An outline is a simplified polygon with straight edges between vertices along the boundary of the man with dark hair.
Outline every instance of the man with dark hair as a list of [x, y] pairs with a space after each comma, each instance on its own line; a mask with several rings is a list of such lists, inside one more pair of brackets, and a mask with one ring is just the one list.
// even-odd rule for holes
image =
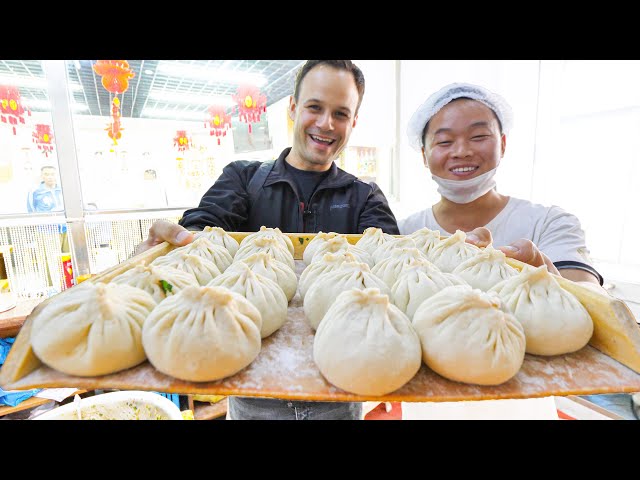
[[57, 182], [56, 168], [53, 166], [43, 166], [41, 169], [41, 181], [37, 188], [29, 192], [27, 200], [27, 209], [29, 213], [38, 212], [48, 212], [63, 211], [64, 207], [62, 193], [61, 189]]
[[[185, 229], [200, 230], [207, 226], [217, 226], [229, 231], [258, 231], [262, 225], [291, 233], [314, 232], [362, 233], [367, 227], [377, 227], [389, 234], [399, 234], [396, 220], [383, 193], [375, 183], [367, 184], [338, 168], [334, 161], [346, 146], [357, 119], [365, 88], [364, 76], [356, 65], [346, 60], [310, 60], [303, 65], [298, 73], [288, 112], [294, 123], [293, 145], [282, 152], [277, 160], [263, 163], [258, 161], [235, 161], [226, 166], [215, 184], [205, 193], [198, 207], [185, 211], [178, 225], [164, 221], [156, 221], [150, 229], [148, 238], [137, 248], [137, 254], [164, 241], [180, 246], [192, 242], [192, 235]], [[358, 402], [305, 402], [263, 398], [229, 397], [228, 418], [235, 419], [362, 419], [362, 404]]]

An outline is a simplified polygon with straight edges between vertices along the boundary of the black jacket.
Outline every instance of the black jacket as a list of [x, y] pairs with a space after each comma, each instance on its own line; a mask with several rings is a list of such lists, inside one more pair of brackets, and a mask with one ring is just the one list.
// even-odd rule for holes
[[312, 196], [309, 205], [303, 204], [294, 179], [285, 167], [284, 160], [291, 148], [287, 148], [281, 154], [270, 171], [266, 170], [263, 177], [255, 178], [266, 178], [261, 186], [250, 185], [251, 180], [263, 163], [258, 161], [234, 161], [224, 167], [222, 174], [202, 198], [198, 207], [185, 211], [179, 224], [188, 229], [201, 231], [206, 226], [218, 226], [227, 231], [247, 232], [258, 231], [261, 226], [278, 227], [282, 232], [297, 233], [331, 232], [344, 233], [362, 233], [367, 227], [377, 227], [389, 234], [399, 234], [397, 223], [384, 195], [375, 183], [368, 184], [338, 168], [334, 161], [327, 177], [323, 179]]

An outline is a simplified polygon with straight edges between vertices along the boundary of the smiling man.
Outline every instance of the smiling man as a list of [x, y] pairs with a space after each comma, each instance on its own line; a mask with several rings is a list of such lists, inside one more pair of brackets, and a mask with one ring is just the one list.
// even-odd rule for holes
[[[204, 195], [198, 207], [185, 211], [179, 225], [190, 230], [201, 230], [207, 226], [217, 226], [229, 231], [258, 231], [261, 226], [278, 227], [284, 232], [315, 232], [362, 233], [367, 227], [378, 227], [390, 234], [398, 233], [396, 220], [383, 193], [375, 183], [366, 183], [338, 168], [334, 161], [346, 146], [357, 119], [365, 88], [364, 76], [359, 68], [349, 60], [309, 60], [298, 71], [288, 111], [293, 123], [293, 147], [284, 149], [276, 160], [265, 162], [238, 160], [227, 165], [216, 182]], [[166, 240], [181, 246], [191, 241], [190, 235], [177, 225], [161, 221], [154, 223], [149, 233], [149, 238], [138, 247], [138, 253]]]
[[[264, 226], [291, 233], [310, 232], [362, 233], [367, 227], [377, 227], [389, 234], [399, 234], [395, 218], [382, 191], [375, 183], [366, 183], [338, 168], [334, 161], [345, 147], [356, 123], [365, 88], [364, 76], [359, 68], [349, 60], [309, 60], [299, 69], [289, 107], [289, 115], [293, 122], [293, 145], [282, 152], [277, 160], [265, 162], [238, 160], [227, 165], [214, 185], [205, 193], [198, 207], [185, 211], [179, 225], [164, 221], [156, 221], [150, 229], [148, 239], [139, 245], [137, 254], [164, 241], [183, 246], [192, 241], [192, 235], [185, 230], [201, 230], [208, 226], [217, 226], [229, 231], [252, 232]], [[261, 398], [229, 397], [228, 419], [362, 419], [362, 404], [355, 402], [303, 402]]]
[[410, 120], [407, 134], [412, 147], [421, 152], [425, 167], [428, 168], [441, 196], [438, 203], [399, 222], [401, 234], [406, 235], [424, 227], [438, 231], [446, 237], [458, 230], [468, 232], [467, 241], [482, 247], [491, 243], [509, 256], [534, 266], [546, 265], [551, 272], [581, 283], [605, 293], [602, 276], [593, 267], [579, 219], [557, 206], [545, 206], [499, 193], [496, 189], [495, 174], [506, 149], [507, 137], [513, 118], [511, 107], [501, 96], [481, 86], [463, 83], [453, 83], [432, 94], [415, 112]]

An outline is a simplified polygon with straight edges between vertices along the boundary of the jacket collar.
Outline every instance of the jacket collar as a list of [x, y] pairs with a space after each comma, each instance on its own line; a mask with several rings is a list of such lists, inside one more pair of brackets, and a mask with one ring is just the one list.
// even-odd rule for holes
[[[285, 167], [285, 158], [289, 153], [292, 147], [287, 147], [282, 152], [276, 161], [263, 186], [268, 186], [280, 182], [286, 182], [291, 184], [295, 184], [295, 179]], [[321, 182], [318, 188], [339, 188], [351, 184], [358, 178], [337, 167], [335, 160], [331, 165], [328, 176]]]

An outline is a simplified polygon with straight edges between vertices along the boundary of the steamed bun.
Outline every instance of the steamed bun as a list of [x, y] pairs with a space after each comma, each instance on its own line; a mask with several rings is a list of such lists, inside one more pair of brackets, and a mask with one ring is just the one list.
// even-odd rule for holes
[[424, 227], [406, 236], [412, 239], [415, 243], [417, 248], [426, 255], [429, 256], [430, 252], [441, 242], [439, 230], [431, 230], [426, 227]]
[[344, 262], [358, 262], [357, 258], [351, 253], [345, 250], [337, 253], [327, 253], [323, 255], [322, 259], [316, 261], [308, 265], [301, 274], [298, 284], [301, 297], [303, 300], [309, 288], [320, 276], [336, 269]]
[[144, 322], [156, 305], [151, 295], [145, 291], [125, 284], [109, 284], [85, 282], [67, 291], [64, 296], [52, 299], [35, 318], [32, 327], [30, 341], [35, 354], [46, 365], [68, 375], [85, 376], [96, 376], [109, 374], [133, 367], [143, 362], [146, 358], [142, 342], [142, 331]]
[[269, 238], [276, 238], [279, 244], [280, 244], [289, 251], [292, 256], [295, 254], [293, 243], [289, 237], [283, 233], [281, 231], [279, 228], [269, 228], [265, 226], [261, 226], [260, 231], [252, 233], [248, 235], [241, 241], [240, 246], [241, 247], [254, 241], [255, 239], [264, 237]]
[[373, 267], [373, 262], [369, 254], [364, 250], [352, 244], [343, 236], [339, 236], [326, 241], [316, 249], [311, 261], [314, 262], [323, 258], [324, 254], [329, 253], [350, 252], [357, 258], [359, 262], [365, 263], [369, 265], [369, 267]]
[[311, 286], [306, 293], [303, 304], [304, 312], [307, 320], [313, 329], [317, 329], [325, 314], [340, 293], [351, 288], [363, 289], [368, 288], [377, 288], [384, 294], [389, 294], [389, 287], [379, 278], [372, 273], [367, 264], [358, 262], [343, 262], [338, 268], [320, 277]]
[[394, 236], [384, 233], [381, 228], [374, 227], [370, 227], [364, 230], [363, 235], [356, 243], [356, 246], [364, 250], [372, 256], [378, 246], [396, 238]]
[[235, 271], [243, 263], [249, 266], [253, 272], [261, 275], [275, 281], [283, 290], [289, 302], [295, 295], [298, 283], [296, 273], [286, 264], [275, 259], [270, 253], [259, 252], [237, 260], [229, 267], [228, 271]]
[[166, 266], [175, 268], [192, 274], [196, 279], [199, 285], [205, 285], [214, 278], [222, 274], [214, 262], [204, 257], [183, 252], [172, 255], [166, 255], [160, 256], [153, 260], [150, 265], [155, 266]]
[[141, 289], [152, 295], [153, 299], [158, 303], [168, 297], [176, 294], [187, 287], [198, 284], [196, 277], [191, 273], [170, 266], [150, 265], [146, 266], [142, 265], [138, 265], [118, 275], [112, 279], [110, 283], [115, 284], [127, 284]]
[[448, 379], [460, 382], [482, 385], [499, 385], [509, 380], [517, 374], [524, 360], [526, 342], [524, 329], [521, 325], [495, 294], [483, 292], [466, 285], [458, 285], [445, 288], [423, 302], [416, 311], [413, 318], [413, 325], [421, 340], [423, 360], [430, 369]]
[[585, 346], [589, 341], [593, 332], [593, 321], [585, 308], [573, 294], [563, 289], [548, 271], [546, 265], [535, 268], [526, 268], [517, 275], [495, 285], [490, 291], [496, 293], [523, 326], [526, 334], [526, 352], [538, 355], [556, 355], [574, 352]]
[[216, 287], [224, 287], [243, 296], [255, 306], [261, 314], [262, 324], [260, 331], [262, 339], [269, 336], [281, 327], [287, 319], [288, 307], [288, 301], [284, 292], [276, 282], [264, 276], [254, 273], [248, 265], [240, 262], [233, 271], [228, 270], [223, 274], [213, 279], [207, 286]]
[[283, 246], [277, 238], [273, 236], [259, 236], [252, 241], [247, 243], [243, 242], [236, 254], [234, 261], [240, 261], [256, 253], [262, 252], [270, 254], [277, 260], [286, 264], [291, 270], [295, 271], [295, 263], [294, 258], [287, 248]]
[[474, 256], [464, 261], [455, 268], [452, 273], [463, 279], [471, 286], [480, 290], [487, 291], [499, 282], [511, 277], [518, 275], [519, 271], [508, 264], [504, 253], [489, 246], [488, 246]]
[[191, 243], [181, 247], [176, 248], [168, 253], [166, 256], [177, 255], [184, 253], [200, 256], [215, 263], [220, 272], [224, 272], [229, 267], [233, 261], [233, 258], [227, 249], [220, 245], [215, 244], [206, 237], [200, 237], [193, 240]]
[[409, 264], [404, 268], [391, 288], [390, 293], [390, 298], [392, 302], [396, 306], [412, 320], [416, 310], [424, 301], [448, 286], [466, 284], [463, 280], [453, 274], [442, 272], [432, 264], [426, 265], [421, 262], [414, 262]]
[[202, 231], [196, 233], [194, 238], [205, 237], [213, 243], [222, 246], [227, 249], [231, 256], [234, 257], [239, 247], [239, 242], [230, 235], [223, 229], [219, 227], [206, 226]]
[[353, 289], [342, 292], [326, 313], [315, 334], [313, 345], [314, 360], [322, 375], [332, 384], [346, 391], [357, 394], [379, 396], [393, 392], [411, 380], [421, 367], [421, 348], [420, 341], [409, 320], [399, 309], [390, 303], [388, 297], [375, 288], [368, 288], [363, 290]]
[[420, 263], [428, 267], [435, 268], [432, 263], [428, 261], [426, 256], [416, 248], [395, 248], [390, 251], [389, 256], [376, 264], [370, 271], [380, 278], [391, 288], [404, 268], [411, 263]]
[[338, 236], [343, 236], [335, 232], [323, 233], [325, 232], [319, 231], [315, 236], [306, 246], [303, 253], [303, 262], [308, 266], [312, 261], [313, 256], [318, 248], [327, 241]]
[[142, 335], [142, 342], [149, 361], [158, 371], [175, 378], [195, 382], [214, 381], [233, 375], [247, 366], [257, 357], [261, 348], [261, 340], [260, 331], [262, 323], [261, 315], [257, 308], [241, 295], [223, 287], [192, 286], [160, 303], [147, 318], [143, 326]]
[[473, 244], [466, 243], [466, 233], [458, 229], [456, 233], [442, 240], [433, 248], [428, 256], [429, 260], [444, 272], [451, 273], [458, 265], [467, 260], [480, 253], [481, 249]]
[[406, 236], [404, 237], [396, 237], [383, 243], [376, 248], [373, 253], [372, 259], [375, 265], [382, 261], [390, 256], [391, 252], [394, 248], [416, 248], [416, 242], [411, 238]]

